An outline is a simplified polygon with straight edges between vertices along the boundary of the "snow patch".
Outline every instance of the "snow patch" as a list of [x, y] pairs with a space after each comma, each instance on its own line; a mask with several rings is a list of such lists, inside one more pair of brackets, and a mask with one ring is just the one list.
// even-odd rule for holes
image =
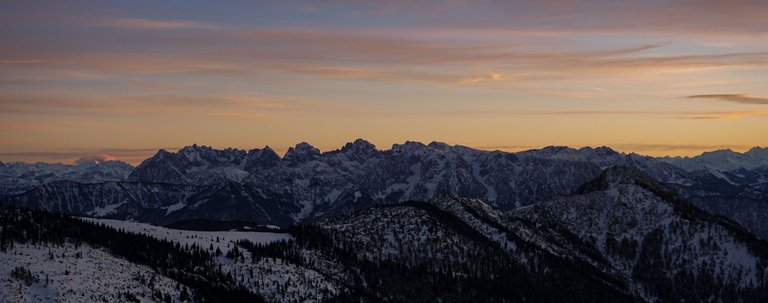
[[89, 215], [97, 217], [102, 217], [116, 212], [117, 208], [129, 202], [126, 200], [119, 203], [107, 205], [103, 207], [98, 207], [94, 208], [90, 213], [89, 211]]

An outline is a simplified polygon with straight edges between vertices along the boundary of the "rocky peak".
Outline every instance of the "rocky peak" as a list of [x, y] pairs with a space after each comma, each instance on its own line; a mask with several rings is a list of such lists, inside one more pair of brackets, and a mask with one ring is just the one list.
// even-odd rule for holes
[[164, 149], [159, 149], [154, 156], [147, 159], [148, 160], [154, 158], [159, 158], [166, 157], [170, 155], [172, 155], [172, 153]]
[[763, 158], [768, 161], [768, 148], [758, 147], [760, 146], [757, 146], [753, 147], [744, 154], [755, 157], [759, 157]]
[[427, 145], [431, 148], [444, 150], [452, 147], [448, 144], [443, 142], [434, 141], [430, 143]]
[[293, 147], [289, 148], [284, 157], [283, 160], [290, 165], [294, 165], [306, 162], [317, 159], [321, 156], [320, 150], [306, 142], [302, 142]]
[[594, 149], [594, 152], [599, 155], [604, 156], [610, 156], [617, 155], [620, 153], [611, 148], [606, 146], [602, 146]]
[[161, 162], [169, 161], [173, 161], [174, 160], [174, 156], [175, 154], [168, 151], [164, 149], [159, 149], [153, 156], [146, 159], [141, 162], [137, 167], [138, 168], [145, 168], [148, 166], [153, 165], [153, 163], [157, 164]]
[[245, 170], [250, 172], [259, 169], [266, 169], [274, 167], [280, 164], [281, 159], [279, 155], [273, 150], [268, 146], [266, 146], [262, 149], [255, 149], [248, 152], [247, 158], [245, 166]]
[[548, 146], [544, 147], [539, 150], [544, 153], [544, 154], [553, 155], [566, 151], [574, 151], [574, 149], [566, 146]]
[[415, 141], [406, 141], [405, 143], [401, 144], [393, 144], [392, 146], [392, 150], [396, 152], [403, 152], [408, 153], [423, 149], [427, 146], [423, 144], [423, 143]]
[[357, 139], [353, 142], [350, 142], [345, 144], [341, 149], [342, 152], [358, 160], [363, 161], [369, 158], [375, 157], [378, 151], [374, 145], [367, 141], [363, 139]]
[[734, 151], [730, 149], [722, 149], [720, 150], [705, 152], [703, 152], [699, 157], [703, 158], [712, 157], [737, 157], [743, 155]]
[[247, 153], [243, 150], [232, 148], [228, 148], [221, 150], [214, 149], [213, 147], [194, 144], [193, 145], [184, 147], [176, 154], [177, 160], [183, 161], [188, 161], [192, 163], [204, 164], [208, 163], [216, 165], [239, 165]]
[[[191, 144], [193, 145], [186, 146], [181, 149], [177, 152], [183, 154], [196, 152], [207, 151], [216, 151], [213, 147], [204, 145], [198, 145], [195, 143]], [[229, 149], [233, 149], [231, 148], [226, 148]]]

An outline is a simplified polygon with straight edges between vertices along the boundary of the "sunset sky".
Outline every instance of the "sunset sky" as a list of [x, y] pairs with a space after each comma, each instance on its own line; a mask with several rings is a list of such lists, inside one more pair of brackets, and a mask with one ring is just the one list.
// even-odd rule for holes
[[584, 146], [609, 146], [621, 151], [653, 155], [693, 155], [708, 150], [728, 148], [739, 150], [768, 145], [768, 1], [203, 1], [24, 1], [0, 2], [0, 161], [72, 162], [85, 154], [104, 154], [136, 164], [160, 148], [173, 149], [192, 144], [249, 149], [268, 145], [279, 151], [304, 140], [325, 151], [361, 137], [384, 149], [407, 140], [440, 141], [484, 149], [521, 150], [553, 145]]

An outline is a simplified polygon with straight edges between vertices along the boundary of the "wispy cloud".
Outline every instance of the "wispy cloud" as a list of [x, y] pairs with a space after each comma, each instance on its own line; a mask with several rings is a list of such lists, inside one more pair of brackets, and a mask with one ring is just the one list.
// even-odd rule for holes
[[667, 152], [678, 151], [708, 151], [724, 149], [747, 149], [752, 147], [747, 145], [729, 144], [675, 144], [653, 143], [637, 143], [633, 144], [616, 144], [611, 146], [619, 150], [634, 152], [655, 151], [663, 151]]
[[304, 75], [310, 75], [338, 79], [363, 80], [374, 80], [392, 82], [421, 82], [444, 83], [455, 83], [460, 81], [460, 76], [423, 73], [414, 72], [399, 70], [390, 70], [378, 68], [363, 68], [336, 66], [313, 66], [309, 67], [298, 67], [294, 70]]
[[221, 29], [221, 26], [203, 22], [180, 20], [155, 20], [136, 18], [115, 18], [113, 19], [104, 19], [93, 22], [94, 24], [122, 28], [150, 30], [171, 30], [194, 29], [212, 30]]
[[738, 103], [749, 104], [768, 104], [768, 98], [759, 97], [753, 96], [746, 94], [706, 94], [702, 95], [694, 95], [688, 96], [685, 98], [694, 99], [705, 99], [722, 101]]
[[[657, 36], [674, 35], [688, 37], [692, 35], [698, 36], [731, 38], [756, 33], [765, 33], [764, 17], [762, 11], [767, 7], [763, 1], [734, 1], [726, 2], [715, 0], [685, 1], [659, 1], [655, 0], [641, 1], [522, 1], [485, 0], [481, 1], [392, 1], [370, 2], [361, 9], [361, 14], [377, 13], [404, 16], [435, 15], [426, 22], [438, 28], [443, 28], [447, 32], [476, 27], [498, 30], [496, 34], [506, 31], [525, 31], [533, 33], [582, 35], [587, 34], [619, 35], [632, 33]], [[348, 3], [347, 1], [329, 1], [324, 8], [330, 11]]]
[[473, 109], [457, 110], [441, 110], [437, 109], [432, 111], [346, 111], [355, 115], [388, 116], [455, 116], [459, 117], [478, 116], [551, 116], [574, 117], [630, 117], [678, 120], [736, 120], [753, 117], [768, 117], [768, 110], [717, 111], [667, 111], [621, 110], [531, 110], [527, 111], [523, 110], [477, 110]]
[[[642, 74], [708, 68], [752, 68], [768, 66], [768, 52], [742, 52], [712, 55], [657, 55], [653, 56], [625, 55], [611, 51], [562, 51], [538, 52], [500, 47], [492, 50], [460, 51], [430, 47], [430, 42], [404, 46], [383, 45], [374, 51], [356, 47], [350, 47], [348, 43], [361, 43], [353, 38], [332, 43], [333, 40], [297, 40], [274, 37], [269, 40], [255, 39], [263, 45], [247, 45], [252, 42], [240, 41], [221, 42], [230, 45], [247, 44], [237, 49], [217, 46], [199, 46], [184, 50], [185, 56], [120, 53], [76, 53], [37, 51], [5, 54], [9, 57], [31, 58], [46, 57], [47, 61], [34, 64], [16, 65], [8, 70], [10, 76], [24, 72], [38, 72], [46, 74], [63, 74], [98, 76], [105, 78], [129, 74], [183, 74], [218, 77], [233, 77], [245, 80], [281, 74], [294, 74], [324, 78], [395, 82], [423, 82], [444, 84], [493, 83], [501, 85], [512, 83], [546, 83], [559, 80], [608, 79], [635, 78]], [[282, 44], [281, 49], [269, 49]]]
[[474, 148], [484, 150], [490, 150], [495, 151], [497, 150], [502, 151], [506, 151], [511, 152], [527, 150], [536, 149], [542, 148], [542, 146], [530, 145], [494, 145], [490, 146], [477, 146], [472, 148]]
[[685, 115], [684, 117], [691, 119], [706, 120], [735, 120], [750, 117], [764, 117], [768, 116], [768, 110], [745, 110], [743, 111], [727, 111], [713, 112], [691, 113]]
[[[256, 78], [269, 78], [277, 75], [382, 82], [416, 82], [452, 85], [461, 84], [491, 84], [502, 88], [511, 84], [533, 86], [537, 84], [570, 81], [635, 79], [647, 74], [722, 68], [739, 69], [768, 67], [768, 52], [725, 49], [720, 53], [664, 53], [670, 42], [648, 43], [619, 47], [582, 48], [578, 43], [565, 41], [555, 45], [518, 42], [514, 39], [432, 39], [428, 32], [400, 32], [396, 35], [363, 29], [309, 28], [223, 29], [219, 31], [188, 31], [180, 32], [150, 31], [143, 35], [122, 32], [88, 33], [87, 37], [79, 33], [71, 33], [73, 39], [87, 39], [96, 44], [87, 48], [75, 46], [67, 48], [43, 47], [15, 47], [28, 40], [24, 36], [8, 35], [8, 48], [0, 49], [0, 58], [8, 62], [31, 62], [35, 64], [8, 64], [6, 77], [24, 73], [63, 74], [97, 76], [104, 78], [126, 75], [193, 75], [211, 77], [230, 77], [251, 81]], [[141, 22], [131, 19], [116, 23], [165, 28], [215, 28], [215, 25], [173, 21]], [[140, 50], [122, 51], [126, 43], [143, 46]], [[56, 39], [41, 35], [40, 40]], [[119, 46], [121, 51], [108, 51]]]
[[260, 120], [269, 119], [286, 112], [300, 112], [325, 108], [326, 104], [317, 100], [300, 97], [225, 96], [212, 96], [167, 94], [143, 94], [125, 95], [103, 94], [79, 94], [75, 93], [65, 94], [33, 93], [20, 94], [16, 93], [0, 93], [0, 115], [49, 115], [60, 116], [64, 115], [89, 116], [95, 114], [121, 116], [130, 115], [180, 117], [206, 117], [223, 119]]

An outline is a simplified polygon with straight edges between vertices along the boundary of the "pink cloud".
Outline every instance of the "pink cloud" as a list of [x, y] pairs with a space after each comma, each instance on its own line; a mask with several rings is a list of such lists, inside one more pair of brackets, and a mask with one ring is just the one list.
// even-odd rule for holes
[[97, 164], [105, 162], [110, 161], [116, 160], [116, 157], [106, 154], [101, 153], [103, 154], [87, 154], [75, 160], [75, 164], [97, 163]]

